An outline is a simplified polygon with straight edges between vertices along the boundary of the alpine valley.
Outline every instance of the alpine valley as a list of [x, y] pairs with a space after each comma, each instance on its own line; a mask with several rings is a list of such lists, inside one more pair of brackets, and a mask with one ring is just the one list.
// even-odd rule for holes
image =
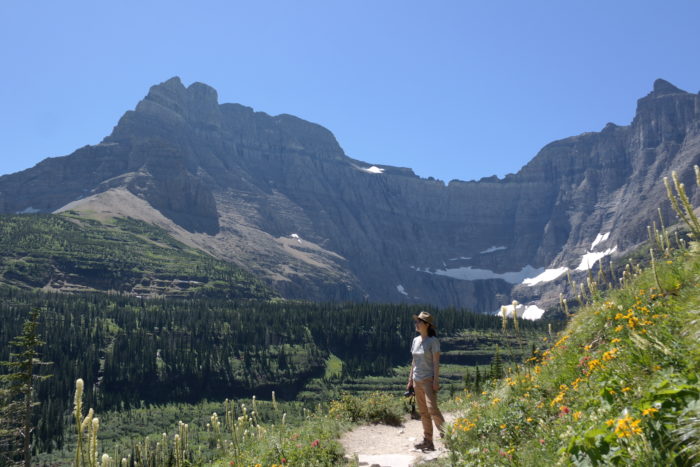
[[[696, 206], [700, 194], [691, 181], [693, 165], [700, 163], [700, 97], [657, 79], [650, 94], [638, 100], [635, 119], [627, 127], [609, 123], [599, 132], [585, 133], [548, 144], [516, 174], [473, 181], [422, 179], [409, 168], [387, 166], [348, 157], [329, 129], [289, 115], [271, 116], [238, 104], [219, 104], [216, 90], [199, 82], [186, 87], [176, 76], [153, 87], [133, 111], [127, 111], [110, 134], [100, 144], [85, 146], [66, 156], [46, 159], [32, 168], [0, 177], [0, 212], [7, 214], [64, 213], [52, 222], [52, 216], [37, 216], [66, 235], [62, 248], [70, 251], [71, 231], [100, 230], [100, 238], [126, 245], [140, 237], [153, 248], [172, 248], [193, 270], [191, 275], [137, 267], [125, 260], [129, 274], [110, 272], [110, 280], [96, 280], [100, 267], [77, 267], [70, 255], [50, 255], [17, 265], [29, 252], [8, 248], [2, 252], [2, 282], [47, 290], [116, 290], [135, 295], [160, 296], [191, 289], [217, 291], [216, 296], [227, 296], [220, 286], [233, 276], [244, 278], [246, 286], [235, 297], [279, 297], [317, 301], [396, 302], [463, 307], [490, 313], [514, 299], [545, 309], [554, 308], [569, 273], [582, 276], [602, 258], [625, 255], [647, 239], [647, 226], [658, 220], [658, 206], [667, 225], [675, 222], [660, 179], [677, 171]], [[14, 215], [3, 220], [22, 235], [31, 229]]]

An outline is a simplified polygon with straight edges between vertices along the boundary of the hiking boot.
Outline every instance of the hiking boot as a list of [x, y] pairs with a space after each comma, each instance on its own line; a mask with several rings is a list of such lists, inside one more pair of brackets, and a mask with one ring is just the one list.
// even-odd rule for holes
[[415, 448], [422, 451], [435, 451], [434, 443], [430, 440], [428, 440], [424, 439], [421, 443], [414, 445]]

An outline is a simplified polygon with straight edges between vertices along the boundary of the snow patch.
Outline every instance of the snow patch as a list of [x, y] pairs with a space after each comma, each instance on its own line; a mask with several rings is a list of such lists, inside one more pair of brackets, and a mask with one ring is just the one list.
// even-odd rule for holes
[[609, 238], [610, 232], [604, 233], [606, 234], [599, 233], [594, 240], [591, 245], [591, 250], [595, 249], [595, 248], [598, 244], [603, 242], [607, 240]]
[[470, 260], [472, 258], [470, 257], [460, 256], [462, 257], [456, 257], [448, 259], [448, 261], [466, 260]]
[[377, 167], [378, 166], [372, 166], [368, 168], [364, 168], [360, 169], [368, 173], [377, 174], [381, 174], [383, 173], [385, 169]]
[[290, 235], [290, 237], [295, 239], [299, 242], [297, 243], [302, 243], [299, 235], [295, 233], [294, 233]]
[[526, 278], [536, 276], [543, 272], [545, 268], [535, 268], [527, 264], [519, 271], [500, 273], [485, 269], [472, 268], [471, 266], [448, 269], [439, 269], [433, 272], [426, 268], [422, 270], [419, 268], [415, 268], [417, 271], [437, 275], [445, 276], [460, 280], [468, 280], [501, 279], [512, 284], [519, 284]]
[[581, 262], [575, 270], [581, 271], [585, 271], [591, 269], [595, 264], [598, 261], [604, 257], [610, 255], [616, 251], [617, 251], [617, 246], [606, 250], [602, 252], [588, 252], [582, 256]]
[[533, 320], [537, 320], [541, 318], [546, 311], [535, 305], [529, 305], [525, 310], [522, 316], [523, 319]]
[[400, 284], [396, 286], [397, 291], [401, 294], [405, 296], [408, 296], [408, 294], [405, 290], [403, 286], [403, 285]]
[[480, 252], [480, 254], [486, 254], [501, 250], [504, 250], [508, 248], [505, 246], [493, 246], [489, 248]]
[[499, 317], [503, 316], [504, 310], [506, 318], [512, 318], [514, 311], [518, 318], [530, 320], [539, 320], [546, 311], [533, 304], [526, 306], [522, 304], [518, 304], [514, 308], [512, 304], [503, 306], [500, 310], [495, 313]]
[[529, 286], [533, 286], [539, 283], [552, 281], [556, 279], [566, 272], [568, 270], [567, 266], [554, 269], [547, 269], [543, 272], [537, 276], [531, 278], [527, 278], [523, 280], [522, 284]]
[[17, 214], [31, 214], [38, 213], [41, 211], [38, 209], [36, 209], [30, 206], [21, 211], [17, 211]]

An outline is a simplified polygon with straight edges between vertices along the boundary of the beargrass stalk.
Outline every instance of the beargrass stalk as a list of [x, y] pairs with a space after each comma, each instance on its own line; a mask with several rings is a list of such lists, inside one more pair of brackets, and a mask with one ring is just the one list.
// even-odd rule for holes
[[655, 259], [653, 251], [653, 249], [650, 249], [651, 263], [652, 268], [655, 281], [656, 284], [658, 289], [661, 293], [665, 292], [663, 288], [660, 283], [659, 278], [657, 271]]
[[76, 387], [74, 399], [74, 416], [76, 421], [77, 439], [75, 462], [76, 467], [80, 467], [82, 458], [82, 399], [84, 387], [84, 381], [81, 379], [76, 379]]
[[[674, 210], [680, 219], [689, 227], [694, 238], [696, 239], [700, 238], [700, 222], [694, 213], [693, 208], [687, 196], [684, 184], [680, 182], [677, 173], [673, 170], [672, 179], [676, 192], [675, 196], [667, 177], [663, 177], [668, 197]], [[697, 165], [694, 168], [696, 176], [696, 180], [700, 185], [700, 179], [697, 177], [700, 170]]]
[[685, 242], [680, 238], [677, 229], [674, 233], [674, 235], [677, 247], [680, 250], [685, 250], [686, 248]]
[[89, 424], [89, 437], [88, 460], [88, 465], [91, 467], [97, 467], [97, 433], [99, 430], [99, 419], [94, 417]]
[[614, 270], [613, 262], [612, 259], [610, 259], [609, 264], [609, 268], [611, 279], [610, 283], [612, 288], [614, 286], [617, 281]]
[[594, 281], [589, 277], [587, 279], [587, 285], [589, 292], [588, 296], [592, 299], [597, 292], [597, 283]]
[[661, 229], [662, 238], [665, 244], [665, 255], [668, 257], [670, 254], [671, 246], [667, 228], [666, 227], [664, 222], [662, 213], [661, 208], [657, 208], [657, 210], [659, 217]]
[[570, 316], [568, 311], [568, 307], [563, 293], [559, 293], [560, 306], [562, 310], [562, 311], [567, 318], [571, 317]]

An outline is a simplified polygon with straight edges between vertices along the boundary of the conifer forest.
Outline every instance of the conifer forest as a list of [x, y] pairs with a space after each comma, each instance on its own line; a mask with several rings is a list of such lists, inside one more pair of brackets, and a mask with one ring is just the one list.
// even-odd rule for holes
[[[75, 381], [81, 377], [85, 382], [85, 406], [100, 412], [171, 403], [196, 403], [202, 401], [268, 395], [274, 390], [280, 399], [293, 400], [311, 379], [323, 376], [328, 357], [332, 354], [343, 362], [341, 379], [388, 374], [393, 367], [408, 364], [408, 344], [415, 334], [411, 316], [426, 308], [406, 305], [312, 303], [273, 300], [173, 299], [144, 299], [131, 296], [99, 293], [76, 295], [46, 293], [3, 287], [0, 291], [0, 360], [8, 360], [11, 347], [8, 343], [22, 331], [22, 323], [32, 310], [39, 310], [38, 331], [45, 344], [40, 349], [41, 360], [53, 363], [38, 369], [39, 373], [52, 375], [37, 385], [36, 396], [39, 405], [33, 412], [36, 429], [35, 448], [39, 453], [63, 448], [70, 418]], [[449, 336], [466, 329], [486, 333], [500, 329], [501, 318], [454, 309], [434, 310], [439, 315], [441, 336]], [[543, 329], [544, 324], [522, 322], [523, 331]]]

